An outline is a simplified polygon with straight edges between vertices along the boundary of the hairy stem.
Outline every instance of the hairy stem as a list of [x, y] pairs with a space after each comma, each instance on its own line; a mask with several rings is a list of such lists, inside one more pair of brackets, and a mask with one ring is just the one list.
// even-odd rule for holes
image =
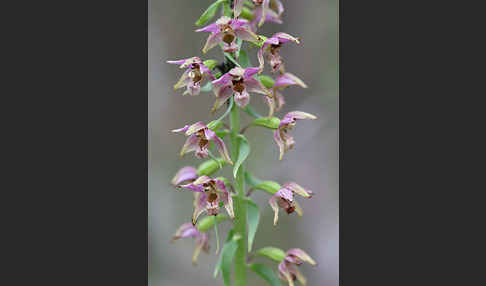
[[[234, 270], [235, 286], [246, 286], [246, 245], [247, 241], [246, 224], [246, 203], [244, 199], [244, 169], [242, 164], [239, 169], [235, 180], [235, 184], [237, 194], [234, 199], [235, 205], [234, 211], [235, 211], [234, 229], [236, 233], [240, 234], [242, 238], [238, 242], [238, 247], [235, 253], [234, 264]], [[239, 146], [237, 136], [240, 130], [239, 113], [238, 105], [233, 104], [230, 115], [231, 131], [230, 136], [232, 148], [231, 147], [232, 155], [232, 159], [236, 162], [239, 150]]]

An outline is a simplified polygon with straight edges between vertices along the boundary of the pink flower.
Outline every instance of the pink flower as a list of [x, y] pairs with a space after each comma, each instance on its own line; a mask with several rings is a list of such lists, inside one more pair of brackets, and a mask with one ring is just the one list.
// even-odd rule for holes
[[260, 66], [260, 70], [263, 70], [264, 66], [264, 55], [267, 55], [270, 61], [270, 64], [272, 68], [272, 72], [279, 70], [282, 64], [282, 60], [279, 51], [282, 45], [282, 44], [286, 43], [290, 41], [300, 45], [300, 40], [288, 34], [280, 32], [275, 34], [270, 38], [267, 39], [257, 54]]
[[285, 103], [285, 100], [281, 92], [281, 91], [290, 86], [299, 86], [303, 88], [307, 88], [307, 85], [300, 79], [296, 76], [290, 73], [285, 73], [280, 75], [279, 75], [275, 81], [274, 85], [272, 88], [273, 97], [265, 97], [266, 102], [269, 106], [269, 116], [273, 116], [274, 111], [280, 111]]
[[193, 224], [188, 222], [181, 225], [173, 237], [171, 241], [175, 241], [181, 238], [186, 238], [190, 237], [195, 238], [196, 246], [193, 254], [192, 261], [195, 266], [197, 263], [197, 259], [199, 255], [201, 250], [205, 251], [207, 254], [209, 251], [209, 238], [208, 234], [204, 232], [200, 232]]
[[174, 177], [171, 182], [174, 185], [179, 185], [185, 182], [191, 182], [197, 179], [197, 170], [193, 167], [191, 166], [187, 166], [182, 168], [178, 171]]
[[212, 81], [213, 89], [216, 96], [216, 101], [213, 107], [213, 111], [217, 109], [227, 100], [233, 95], [235, 101], [240, 107], [244, 107], [248, 104], [250, 99], [249, 92], [252, 92], [270, 96], [271, 94], [260, 82], [252, 76], [259, 72], [259, 68], [253, 67], [244, 69], [239, 67], [235, 67], [225, 74], [216, 80]]
[[280, 155], [279, 159], [282, 160], [284, 153], [293, 148], [295, 142], [292, 136], [288, 135], [288, 131], [292, 129], [295, 125], [297, 120], [306, 119], [317, 119], [317, 117], [311, 114], [299, 111], [294, 111], [286, 114], [280, 122], [278, 129], [274, 132], [274, 140], [279, 147]]
[[211, 79], [215, 79], [213, 75], [208, 67], [204, 65], [200, 58], [196, 57], [186, 59], [171, 61], [167, 61], [167, 63], [180, 65], [180, 68], [186, 68], [186, 71], [182, 75], [178, 82], [174, 85], [174, 89], [176, 90], [182, 87], [186, 86], [187, 90], [186, 92], [191, 95], [197, 95], [200, 93], [200, 89], [201, 83], [205, 74], [208, 75]]
[[276, 225], [278, 221], [278, 216], [279, 208], [284, 209], [289, 215], [295, 211], [300, 216], [304, 215], [302, 209], [298, 203], [294, 199], [294, 195], [297, 194], [306, 198], [312, 198], [313, 192], [309, 190], [304, 189], [299, 185], [293, 182], [291, 182], [281, 186], [283, 187], [279, 190], [270, 198], [269, 203], [272, 208], [274, 212], [274, 225]]
[[188, 189], [195, 192], [194, 209], [192, 223], [196, 224], [197, 219], [202, 212], [206, 211], [208, 215], [212, 215], [216, 216], [219, 212], [220, 202], [221, 200], [228, 214], [232, 219], [234, 218], [233, 203], [232, 198], [223, 181], [216, 179], [212, 179], [207, 176], [200, 176], [198, 179], [191, 183], [186, 185], [181, 185], [180, 187]]
[[200, 29], [197, 29], [196, 32], [211, 32], [202, 51], [205, 53], [211, 49], [219, 43], [223, 43], [223, 50], [226, 52], [235, 52], [238, 48], [236, 41], [237, 36], [240, 40], [250, 41], [254, 41], [260, 38], [244, 26], [247, 26], [249, 21], [237, 19], [232, 19], [226, 16], [223, 16], [216, 21], [216, 22], [205, 27]]
[[315, 267], [317, 264], [307, 253], [300, 249], [295, 248], [287, 251], [284, 260], [280, 263], [278, 267], [279, 275], [280, 279], [287, 281], [290, 286], [294, 286], [294, 281], [297, 280], [302, 284], [300, 285], [306, 285], [306, 279], [303, 275], [297, 268], [296, 266], [301, 266], [305, 261]]
[[256, 32], [257, 28], [261, 26], [266, 22], [272, 22], [282, 24], [282, 22], [280, 18], [283, 12], [284, 12], [284, 8], [280, 0], [253, 0], [254, 4], [258, 6], [254, 10], [254, 18], [250, 21], [250, 26], [253, 32]]
[[233, 163], [230, 158], [226, 147], [222, 139], [217, 136], [216, 137], [216, 133], [209, 129], [203, 122], [198, 122], [191, 125], [187, 125], [183, 128], [172, 130], [172, 132], [185, 132], [185, 135], [188, 137], [180, 153], [182, 157], [186, 153], [195, 152], [196, 157], [201, 158], [207, 158], [209, 154], [209, 145], [210, 141], [214, 141], [218, 150], [221, 155], [226, 161], [232, 165]]

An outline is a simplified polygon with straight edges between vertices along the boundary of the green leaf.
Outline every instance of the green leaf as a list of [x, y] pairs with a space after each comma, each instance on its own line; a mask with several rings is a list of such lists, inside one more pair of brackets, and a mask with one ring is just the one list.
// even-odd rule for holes
[[[213, 273], [213, 277], [216, 278], [221, 268], [222, 260], [222, 252], [219, 258], [217, 263], [216, 264], [215, 269]], [[227, 237], [225, 243], [225, 245], [232, 240], [233, 234], [234, 234], [234, 230], [232, 229], [228, 232]], [[224, 247], [223, 248], [224, 250]]]
[[266, 247], [259, 249], [256, 253], [256, 255], [265, 256], [275, 261], [280, 262], [285, 258], [285, 252], [282, 250], [278, 248], [272, 247]]
[[251, 9], [247, 8], [248, 7], [243, 7], [242, 11], [240, 15], [240, 18], [246, 19], [250, 21], [253, 20], [254, 16], [254, 15]]
[[281, 282], [280, 281], [274, 272], [271, 268], [263, 264], [249, 264], [248, 267], [249, 268], [265, 280], [272, 286], [281, 286]]
[[231, 267], [233, 263], [233, 259], [237, 248], [237, 241], [242, 237], [239, 235], [232, 235], [231, 240], [226, 242], [221, 253], [220, 260], [217, 265], [214, 275], [217, 276], [220, 268], [222, 273], [224, 284], [226, 286], [231, 286]]
[[239, 147], [239, 151], [238, 158], [234, 166], [233, 170], [233, 174], [235, 178], [236, 178], [238, 170], [241, 165], [248, 156], [250, 151], [250, 146], [247, 140], [243, 135], [239, 134], [237, 138]]
[[255, 177], [250, 173], [246, 171], [245, 170], [244, 176], [245, 182], [251, 187], [257, 185], [262, 182], [261, 180]]
[[232, 55], [226, 52], [223, 54], [232, 62], [237, 66], [240, 67], [242, 66], [234, 59]]
[[265, 127], [272, 129], [276, 129], [278, 128], [280, 123], [280, 119], [276, 117], [262, 117], [255, 119], [252, 123], [252, 125], [255, 125]]
[[[205, 232], [211, 229], [214, 225], [214, 216], [207, 216], [202, 219], [199, 220], [196, 226], [199, 231], [204, 232]], [[221, 214], [218, 214], [216, 217], [216, 223], [220, 223], [223, 221], [227, 220], [229, 217], [225, 215]]]
[[254, 239], [259, 223], [260, 218], [260, 214], [258, 206], [252, 201], [251, 200], [247, 200], [247, 207], [248, 229], [248, 252], [250, 252], [252, 248], [252, 246]]
[[206, 60], [202, 63], [206, 66], [211, 70], [215, 68], [217, 64], [217, 61], [212, 59], [208, 59], [210, 60]]
[[240, 53], [239, 57], [239, 61], [242, 67], [245, 68], [250, 67], [251, 65], [251, 64], [248, 57], [247, 53], [243, 50], [241, 50]]
[[262, 190], [268, 192], [269, 194], [273, 194], [277, 192], [281, 187], [277, 182], [273, 181], [263, 181], [258, 184], [252, 187], [252, 189], [257, 190]]
[[197, 169], [197, 174], [198, 176], [202, 176], [204, 175], [209, 176], [211, 175], [218, 170], [227, 163], [226, 162], [225, 160], [221, 158], [217, 158], [216, 160], [212, 159], [206, 161], [200, 164]]
[[212, 86], [211, 82], [209, 82], [205, 84], [200, 90], [202, 92], [210, 92], [212, 90]]
[[223, 15], [231, 18], [233, 17], [233, 11], [231, 7], [230, 8], [230, 4], [229, 1], [226, 1], [222, 0], [224, 1], [223, 6]]
[[217, 11], [220, 4], [226, 0], [218, 0], [210, 5], [203, 13], [200, 17], [196, 22], [195, 24], [196, 26], [200, 26], [204, 25], [208, 22], [215, 16]]
[[258, 79], [265, 87], [269, 89], [273, 87], [275, 83], [274, 79], [272, 77], [265, 75], [260, 75], [259, 74]]
[[238, 60], [240, 55], [241, 49], [241, 48], [243, 41], [242, 39], [238, 38], [237, 41], [237, 47], [238, 47], [236, 51], [235, 52], [235, 56]]

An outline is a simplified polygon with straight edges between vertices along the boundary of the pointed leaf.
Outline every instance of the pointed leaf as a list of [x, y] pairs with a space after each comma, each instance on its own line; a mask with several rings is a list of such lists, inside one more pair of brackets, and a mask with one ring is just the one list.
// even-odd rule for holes
[[246, 68], [251, 66], [251, 64], [248, 57], [247, 53], [243, 50], [242, 51], [241, 49], [240, 54], [238, 59], [240, 63], [243, 68]]
[[200, 26], [204, 25], [210, 21], [216, 14], [218, 7], [224, 0], [218, 0], [210, 5], [203, 13], [200, 17], [196, 22], [195, 24], [196, 26]]
[[252, 123], [252, 125], [255, 125], [265, 127], [272, 129], [276, 129], [278, 128], [280, 123], [280, 119], [276, 117], [262, 117], [255, 119]]
[[[215, 269], [213, 273], [213, 277], [216, 278], [218, 274], [221, 269], [222, 259], [222, 253], [221, 253], [216, 264]], [[225, 246], [228, 242], [230, 242], [233, 236], [234, 232], [234, 230], [232, 229], [228, 232], [227, 237], [225, 242]], [[223, 248], [224, 250], [224, 247]]]
[[250, 252], [252, 248], [252, 246], [254, 239], [259, 223], [260, 218], [260, 214], [258, 206], [252, 201], [251, 200], [247, 200], [247, 207], [248, 229], [248, 252]]
[[214, 275], [216, 277], [220, 269], [223, 277], [224, 286], [231, 286], [231, 267], [233, 263], [233, 259], [237, 248], [237, 241], [242, 237], [238, 235], [234, 235], [231, 232], [231, 240], [226, 242], [221, 253], [221, 255], [215, 270]]
[[236, 179], [236, 177], [239, 168], [244, 161], [248, 156], [250, 152], [250, 146], [247, 140], [243, 135], [239, 134], [237, 138], [238, 140], [239, 147], [239, 151], [238, 158], [234, 166], [233, 170], [233, 174]]
[[285, 258], [285, 252], [282, 250], [278, 248], [272, 247], [266, 247], [259, 249], [256, 253], [256, 255], [265, 256], [275, 261], [280, 262]]
[[248, 266], [251, 270], [257, 274], [265, 280], [272, 286], [282, 286], [280, 281], [274, 272], [271, 268], [263, 264], [249, 264]]

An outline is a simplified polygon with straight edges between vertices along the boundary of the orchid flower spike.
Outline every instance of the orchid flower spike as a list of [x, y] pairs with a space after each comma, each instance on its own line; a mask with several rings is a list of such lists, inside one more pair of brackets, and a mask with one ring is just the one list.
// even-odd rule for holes
[[172, 178], [171, 184], [176, 186], [181, 184], [183, 183], [187, 183], [192, 182], [197, 179], [197, 169], [191, 166], [187, 166], [182, 168], [176, 173], [176, 174], [173, 179]]
[[282, 24], [281, 16], [284, 11], [284, 8], [280, 0], [253, 0], [253, 3], [258, 6], [254, 10], [254, 17], [250, 23], [250, 26], [253, 32], [256, 32], [257, 26], [260, 27], [266, 22], [272, 22]]
[[219, 212], [220, 202], [221, 200], [228, 214], [232, 219], [234, 218], [233, 203], [231, 195], [227, 190], [223, 180], [213, 179], [207, 176], [201, 176], [193, 182], [189, 184], [179, 186], [181, 187], [195, 192], [194, 205], [194, 210], [192, 222], [195, 225], [199, 216], [202, 212], [206, 211], [208, 215], [212, 215], [216, 216]]
[[317, 117], [311, 114], [305, 112], [297, 111], [287, 113], [280, 122], [278, 129], [274, 132], [274, 140], [279, 147], [280, 155], [279, 159], [282, 160], [284, 153], [293, 148], [295, 142], [292, 136], [288, 135], [288, 131], [292, 129], [295, 125], [297, 120], [306, 119], [317, 119]]
[[167, 63], [180, 65], [179, 67], [186, 70], [182, 75], [178, 82], [174, 85], [174, 89], [176, 90], [182, 87], [186, 86], [187, 90], [184, 94], [188, 93], [189, 94], [194, 96], [199, 94], [200, 92], [201, 83], [205, 74], [209, 76], [213, 81], [215, 78], [208, 67], [204, 65], [199, 57], [193, 57], [185, 59], [172, 61], [167, 61]]
[[278, 267], [279, 275], [280, 279], [287, 281], [290, 286], [294, 286], [294, 281], [297, 280], [302, 284], [300, 285], [306, 285], [306, 279], [303, 275], [297, 268], [296, 266], [300, 266], [304, 261], [314, 266], [318, 265], [307, 253], [300, 249], [296, 248], [287, 251], [285, 257]]
[[212, 81], [213, 91], [216, 96], [216, 101], [212, 110], [213, 112], [223, 105], [233, 94], [236, 104], [243, 108], [248, 104], [250, 99], [249, 92], [259, 93], [268, 96], [272, 96], [271, 92], [264, 87], [261, 82], [252, 77], [260, 70], [256, 67], [252, 67], [244, 69], [239, 67], [235, 67], [216, 80]]
[[209, 154], [209, 145], [210, 141], [214, 141], [217, 148], [222, 157], [230, 164], [233, 165], [233, 163], [230, 158], [228, 151], [222, 139], [217, 136], [216, 133], [209, 129], [203, 122], [198, 122], [191, 125], [187, 125], [183, 128], [172, 130], [172, 132], [185, 132], [185, 135], [188, 137], [180, 153], [181, 157], [182, 156], [187, 153], [194, 151], [197, 158], [207, 158]]
[[248, 21], [244, 20], [236, 19], [232, 19], [226, 16], [223, 16], [214, 23], [200, 29], [197, 29], [196, 32], [211, 32], [211, 34], [208, 38], [202, 52], [205, 53], [211, 49], [219, 43], [223, 43], [223, 50], [226, 52], [233, 52], [237, 50], [238, 46], [236, 43], [236, 38], [247, 41], [255, 41], [259, 39], [259, 37], [244, 26], [248, 26]]
[[193, 265], [197, 265], [197, 259], [201, 251], [202, 250], [207, 253], [209, 252], [209, 235], [204, 232], [200, 232], [192, 223], [188, 222], [181, 225], [173, 237], [171, 241], [175, 241], [181, 238], [191, 237], [195, 238], [196, 246], [193, 253], [192, 261]]
[[290, 73], [285, 73], [280, 75], [276, 78], [275, 82], [272, 88], [273, 97], [265, 97], [267, 103], [269, 107], [269, 117], [273, 116], [274, 111], [280, 111], [285, 104], [285, 100], [281, 92], [286, 88], [290, 86], [299, 86], [303, 88], [309, 87], [300, 79], [296, 76]]
[[294, 199], [294, 195], [297, 194], [306, 198], [310, 198], [313, 196], [313, 192], [305, 189], [299, 185], [293, 182], [291, 182], [282, 186], [282, 188], [275, 193], [269, 200], [269, 203], [272, 208], [274, 212], [274, 225], [276, 225], [278, 221], [278, 217], [279, 207], [285, 210], [289, 215], [295, 211], [300, 216], [304, 215], [302, 209], [298, 203]]
[[267, 39], [259, 50], [257, 55], [260, 66], [259, 65], [261, 72], [264, 67], [264, 55], [266, 54], [269, 60], [270, 60], [270, 64], [272, 68], [272, 72], [276, 72], [281, 68], [282, 64], [282, 59], [280, 55], [280, 51], [281, 45], [290, 41], [300, 45], [300, 39], [292, 36], [288, 34], [280, 32], [273, 35], [272, 37]]

